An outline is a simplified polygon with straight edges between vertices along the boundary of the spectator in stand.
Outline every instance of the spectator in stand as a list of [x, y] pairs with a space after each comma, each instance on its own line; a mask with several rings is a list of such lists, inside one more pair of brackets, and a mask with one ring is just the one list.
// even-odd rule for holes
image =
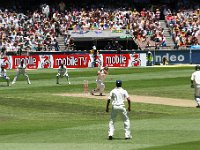
[[158, 9], [156, 9], [155, 16], [156, 20], [159, 21], [160, 19], [160, 10]]
[[3, 46], [1, 50], [1, 55], [0, 56], [2, 56], [6, 55], [6, 47]]
[[112, 47], [114, 50], [121, 51], [122, 47], [123, 49], [122, 45], [120, 45], [118, 41], [114, 41], [112, 45]]
[[[104, 8], [98, 9], [98, 7], [94, 9], [73, 9], [66, 10], [66, 6], [64, 2], [60, 2], [59, 5], [59, 11], [52, 7], [52, 13], [44, 13], [44, 9], [36, 10], [28, 13], [30, 14], [17, 13], [13, 11], [6, 10], [4, 11], [0, 11], [0, 30], [2, 42], [1, 47], [6, 46], [6, 50], [13, 51], [18, 51], [19, 47], [18, 44], [23, 43], [27, 43], [26, 37], [30, 39], [29, 45], [33, 51], [37, 48], [37, 50], [42, 50], [47, 48], [45, 47], [51, 47], [51, 43], [54, 42], [54, 37], [61, 35], [66, 35], [68, 29], [73, 30], [78, 33], [83, 33], [89, 30], [94, 30], [99, 33], [103, 30], [110, 30], [114, 32], [120, 32], [124, 29], [133, 34], [133, 37], [142, 49], [148, 44], [153, 46], [152, 42], [162, 46], [166, 45], [166, 41], [159, 21], [160, 17], [160, 8], [156, 9], [156, 11], [151, 11], [145, 8], [143, 8], [141, 12], [136, 9], [132, 11], [129, 9], [112, 9]], [[198, 41], [200, 32], [199, 17], [200, 12], [199, 9], [191, 10], [182, 10], [172, 14], [170, 9], [165, 7], [164, 11], [168, 25], [171, 29], [171, 33], [174, 39], [175, 40], [178, 35], [181, 34], [180, 39], [180, 45], [197, 44], [200, 42]], [[51, 41], [46, 42], [47, 36], [50, 36]], [[181, 33], [184, 28], [184, 34]]]
[[57, 22], [55, 22], [55, 30], [56, 34], [55, 32], [56, 36], [57, 37], [62, 34], [60, 30], [60, 24], [57, 20]]
[[104, 49], [107, 50], [112, 50], [113, 48], [110, 42], [108, 42]]
[[74, 40], [69, 33], [65, 39], [65, 49], [72, 50], [74, 50], [75, 47]]
[[59, 3], [59, 11], [63, 13], [65, 11], [66, 7], [65, 3], [62, 1]]
[[52, 43], [53, 48], [54, 46], [55, 51], [60, 51], [60, 48], [57, 40], [55, 38]]
[[42, 13], [46, 16], [44, 17], [48, 18], [50, 14], [50, 9], [49, 5], [45, 4], [42, 6]]
[[145, 8], [143, 8], [141, 12], [140, 11], [141, 17], [145, 18], [147, 13]]
[[161, 40], [161, 45], [162, 47], [166, 47], [167, 46], [166, 39], [163, 34], [162, 36], [161, 34], [162, 39]]

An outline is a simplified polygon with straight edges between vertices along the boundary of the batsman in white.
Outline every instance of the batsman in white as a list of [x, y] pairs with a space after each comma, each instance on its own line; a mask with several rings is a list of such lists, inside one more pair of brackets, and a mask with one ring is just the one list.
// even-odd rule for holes
[[194, 67], [196, 68], [195, 69], [196, 71], [192, 73], [191, 78], [191, 88], [195, 88], [195, 92], [194, 96], [196, 103], [197, 101], [197, 106], [195, 107], [200, 108], [200, 66], [198, 65]]
[[108, 74], [108, 67], [106, 66], [102, 68], [97, 72], [97, 77], [96, 81], [97, 87], [90, 92], [91, 95], [95, 95], [93, 94], [99, 92], [101, 97], [102, 95], [103, 97], [103, 92], [105, 88], [104, 80], [105, 78]]
[[116, 82], [116, 86], [110, 93], [107, 102], [106, 108], [106, 112], [109, 112], [109, 108], [110, 100], [112, 100], [112, 108], [111, 117], [109, 123], [109, 129], [108, 134], [109, 140], [112, 140], [113, 138], [115, 128], [114, 127], [114, 123], [117, 115], [119, 112], [122, 116], [122, 117], [124, 124], [125, 135], [125, 139], [130, 139], [132, 138], [130, 130], [130, 121], [125, 107], [124, 100], [127, 99], [128, 103], [128, 111], [131, 111], [131, 103], [130, 98], [127, 91], [122, 88], [122, 82], [121, 80], [117, 80]]
[[18, 67], [17, 68], [17, 73], [12, 82], [12, 84], [15, 84], [17, 79], [21, 74], [26, 77], [28, 85], [29, 84], [31, 84], [28, 74], [26, 72], [26, 66], [23, 59], [22, 61], [21, 59], [21, 61]]
[[69, 77], [66, 66], [65, 67], [63, 63], [61, 63], [58, 69], [58, 72], [56, 76], [57, 80], [57, 82], [55, 83], [59, 84], [59, 78], [61, 78], [66, 77], [66, 78], [68, 82], [68, 84], [71, 84], [69, 80]]
[[1, 64], [1, 66], [0, 77], [4, 79], [5, 81], [6, 79], [7, 85], [8, 86], [10, 86], [10, 79], [7, 75], [6, 72], [5, 65]]

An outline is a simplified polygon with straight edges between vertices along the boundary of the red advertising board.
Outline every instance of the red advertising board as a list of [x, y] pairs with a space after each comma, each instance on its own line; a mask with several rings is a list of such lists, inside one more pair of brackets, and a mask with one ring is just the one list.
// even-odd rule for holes
[[128, 67], [130, 58], [130, 54], [103, 54], [103, 66], [114, 67]]
[[20, 64], [21, 60], [24, 60], [25, 64], [26, 64], [28, 69], [38, 69], [38, 66], [40, 59], [39, 55], [33, 55], [31, 56], [12, 56], [12, 69], [16, 69], [19, 64]]
[[68, 55], [53, 55], [53, 59], [54, 65], [53, 63], [53, 68], [58, 68], [61, 63], [64, 63], [67, 67], [68, 68], [87, 68], [88, 66], [89, 61], [91, 61], [90, 58], [89, 54], [70, 54]]
[[94, 62], [94, 58], [92, 54], [73, 54], [53, 55], [42, 55], [22, 56], [6, 56], [2, 58], [1, 57], [0, 63], [2, 63], [6, 65], [6, 69], [16, 69], [19, 64], [20, 64], [21, 60], [24, 60], [25, 64], [26, 64], [28, 69], [50, 68], [58, 68], [62, 62], [63, 63], [68, 67], [66, 68], [83, 68], [94, 67], [94, 63], [98, 63], [98, 66], [119, 67], [132, 67], [145, 66], [146, 64], [146, 54], [139, 54], [135, 53], [133, 54], [101, 54], [96, 58], [96, 62]]

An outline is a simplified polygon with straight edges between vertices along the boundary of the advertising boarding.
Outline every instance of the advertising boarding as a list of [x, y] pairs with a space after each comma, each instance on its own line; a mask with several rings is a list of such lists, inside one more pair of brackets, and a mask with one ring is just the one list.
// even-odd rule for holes
[[2, 57], [1, 62], [5, 64], [6, 65], [6, 69], [16, 69], [23, 59], [27, 67], [27, 69], [54, 68], [58, 68], [62, 62], [63, 63], [64, 63], [67, 68], [87, 68], [94, 67], [95, 62], [99, 68], [100, 66], [117, 67], [133, 67], [146, 66], [146, 54], [144, 53], [135, 53], [133, 54], [100, 54], [97, 56], [92, 55], [94, 54], [65, 54], [57, 55], [59, 54], [51, 55], [40, 55], [20, 56], [15, 55], [11, 56], [8, 56]]

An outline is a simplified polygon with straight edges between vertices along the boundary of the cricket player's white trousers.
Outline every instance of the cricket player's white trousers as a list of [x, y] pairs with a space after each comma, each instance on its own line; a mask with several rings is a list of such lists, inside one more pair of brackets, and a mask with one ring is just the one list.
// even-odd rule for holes
[[96, 80], [97, 88], [96, 92], [102, 93], [104, 91], [105, 87], [105, 85], [102, 80]]
[[17, 74], [14, 78], [12, 83], [15, 83], [18, 77], [22, 74], [24, 75], [22, 76], [25, 76], [27, 80], [27, 83], [30, 84], [31, 84], [29, 77], [26, 73], [18, 73]]
[[195, 88], [195, 100], [199, 106], [200, 104], [200, 85], [196, 85]]
[[119, 112], [122, 116], [123, 121], [124, 125], [125, 134], [125, 138], [131, 138], [132, 136], [131, 137], [130, 126], [130, 121], [128, 116], [127, 113], [126, 109], [124, 105], [120, 105], [122, 106], [112, 106], [111, 118], [109, 122], [109, 127], [108, 136], [113, 136], [114, 134], [114, 129], [115, 131], [114, 123], [117, 115]]

